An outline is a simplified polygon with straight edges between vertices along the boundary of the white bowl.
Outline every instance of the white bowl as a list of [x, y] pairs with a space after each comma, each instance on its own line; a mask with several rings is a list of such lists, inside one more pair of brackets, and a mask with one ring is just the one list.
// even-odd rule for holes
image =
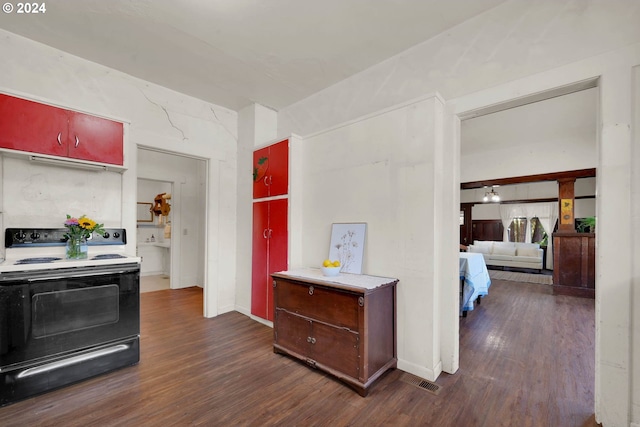
[[325, 266], [321, 267], [322, 274], [325, 276], [330, 276], [330, 277], [339, 275], [341, 267], [323, 267]]

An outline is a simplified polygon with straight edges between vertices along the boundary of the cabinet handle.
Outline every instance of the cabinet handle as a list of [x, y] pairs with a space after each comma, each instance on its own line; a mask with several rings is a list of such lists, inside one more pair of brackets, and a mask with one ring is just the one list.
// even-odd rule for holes
[[313, 344], [315, 344], [316, 343], [316, 339], [312, 337], [307, 337], [307, 342]]
[[272, 236], [272, 231], [274, 230], [270, 229], [269, 228], [268, 237], [269, 238], [273, 237]]
[[313, 286], [309, 286], [309, 295], [313, 295], [314, 291], [314, 287]]
[[60, 131], [57, 137], [57, 141], [60, 146], [62, 145], [61, 138], [61, 133]]
[[267, 183], [268, 176], [265, 176], [263, 180], [263, 182], [265, 186], [269, 186], [269, 183]]
[[265, 239], [269, 238], [267, 236], [267, 230], [266, 227], [263, 231], [263, 238]]
[[75, 138], [76, 142], [75, 143], [75, 147], [76, 149], [79, 145], [79, 139], [76, 134]]

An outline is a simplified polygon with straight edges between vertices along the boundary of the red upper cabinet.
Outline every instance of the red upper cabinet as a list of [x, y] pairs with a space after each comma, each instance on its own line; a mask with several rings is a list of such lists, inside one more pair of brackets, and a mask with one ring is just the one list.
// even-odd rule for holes
[[117, 122], [90, 115], [74, 112], [70, 112], [69, 129], [69, 145], [68, 156], [77, 159], [121, 165], [123, 164], [123, 127], [122, 123]]
[[0, 94], [0, 147], [16, 150], [66, 157], [67, 153], [68, 116], [66, 110], [35, 102]]
[[289, 140], [284, 140], [270, 146], [254, 151], [253, 160], [253, 198], [256, 199], [267, 197], [288, 194]]
[[0, 147], [15, 150], [119, 165], [123, 165], [123, 127], [122, 123], [2, 94], [0, 94]]

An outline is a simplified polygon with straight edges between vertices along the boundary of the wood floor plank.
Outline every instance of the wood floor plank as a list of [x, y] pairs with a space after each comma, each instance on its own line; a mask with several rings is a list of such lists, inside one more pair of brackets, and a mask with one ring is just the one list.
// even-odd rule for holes
[[593, 416], [594, 352], [595, 330], [593, 300], [553, 295], [549, 286], [494, 280], [488, 297], [465, 318], [460, 319], [460, 370], [454, 375], [442, 374], [438, 380], [441, 390], [438, 396], [402, 381], [402, 371], [394, 370], [384, 375], [365, 398], [335, 379], [285, 356], [272, 353], [273, 330], [237, 312], [227, 313], [210, 320], [202, 317], [202, 291], [198, 288], [143, 293], [141, 297], [141, 363], [133, 366], [0, 408], [0, 426], [343, 426], [463, 426], [467, 427], [522, 426], [596, 426]]

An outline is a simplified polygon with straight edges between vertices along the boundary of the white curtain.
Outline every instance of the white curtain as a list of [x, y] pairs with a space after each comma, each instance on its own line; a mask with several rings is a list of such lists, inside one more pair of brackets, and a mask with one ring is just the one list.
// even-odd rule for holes
[[552, 235], [559, 214], [558, 211], [558, 202], [550, 202], [548, 203], [536, 203], [537, 216], [541, 224], [548, 236], [546, 265], [547, 269], [553, 269], [553, 250], [552, 246], [553, 242]]
[[544, 203], [508, 204], [500, 204], [500, 215], [504, 230], [503, 241], [508, 241], [508, 229], [514, 218], [521, 217], [527, 218], [527, 222], [525, 242], [531, 242], [531, 219], [535, 217], [539, 219], [541, 225], [549, 237], [547, 247], [547, 261], [546, 265], [548, 269], [553, 269], [552, 233], [558, 218], [558, 202], [546, 202]]

